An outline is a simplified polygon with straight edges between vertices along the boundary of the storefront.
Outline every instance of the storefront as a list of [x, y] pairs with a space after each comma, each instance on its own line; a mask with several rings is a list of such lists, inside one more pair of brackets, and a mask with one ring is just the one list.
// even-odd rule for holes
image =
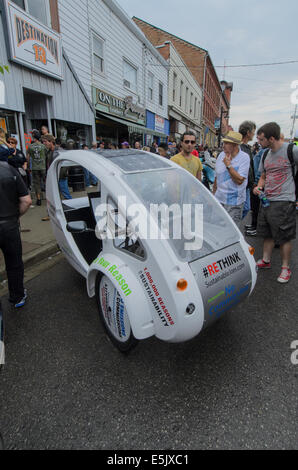
[[[151, 113], [154, 117], [154, 126], [150, 119], [148, 122], [148, 111], [138, 104], [134, 103], [132, 97], [128, 96], [123, 99], [112, 95], [100, 89], [93, 87], [93, 101], [96, 112], [96, 135], [99, 140], [103, 139], [106, 143], [110, 142], [118, 146], [125, 140], [133, 147], [136, 141], [140, 141], [142, 146], [146, 145], [150, 146], [154, 139], [166, 141], [168, 134], [164, 130], [166, 127], [166, 122], [163, 123], [162, 133], [159, 129], [156, 129], [155, 116]], [[146, 124], [146, 114], [147, 116], [147, 127]]]
[[66, 141], [71, 138], [80, 146], [86, 142], [90, 144], [95, 134], [94, 113], [92, 104], [81, 84], [67, 56], [63, 50], [61, 37], [57, 32], [42, 24], [13, 3], [4, 1], [4, 8], [0, 9], [0, 43], [5, 46], [0, 48], [0, 63], [9, 65], [9, 72], [5, 72], [1, 80], [4, 91], [0, 104], [0, 125], [5, 128], [8, 134], [16, 136], [23, 151], [30, 142], [30, 134], [33, 128], [40, 129], [42, 125], [46, 125], [51, 133], [57, 137]]
[[200, 144], [202, 140], [202, 131], [201, 127], [197, 125], [194, 121], [189, 120], [184, 116], [178, 113], [174, 110], [170, 108], [169, 113], [170, 122], [169, 120], [170, 134], [170, 138], [178, 142], [180, 141], [183, 134], [187, 132], [193, 132], [197, 137], [197, 143]]
[[151, 146], [154, 140], [159, 144], [159, 143], [163, 142], [167, 142], [170, 132], [170, 121], [162, 117], [147, 110], [146, 112], [147, 128], [151, 130], [147, 132], [146, 137], [146, 146]]

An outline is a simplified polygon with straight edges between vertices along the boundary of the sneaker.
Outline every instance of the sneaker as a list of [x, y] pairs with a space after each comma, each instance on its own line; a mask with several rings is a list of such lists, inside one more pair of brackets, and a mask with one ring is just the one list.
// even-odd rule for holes
[[41, 200], [37, 200], [36, 203], [37, 206], [41, 206], [42, 205], [42, 201]]
[[17, 308], [20, 308], [24, 306], [26, 302], [27, 296], [27, 291], [25, 288], [24, 292], [24, 296], [18, 303], [14, 305], [16, 309]]
[[256, 227], [253, 225], [245, 225], [245, 230], [256, 230]]
[[280, 283], [285, 283], [289, 282], [291, 275], [291, 271], [290, 269], [286, 267], [282, 267], [282, 270], [280, 275], [278, 279], [276, 280]]
[[40, 220], [45, 221], [50, 221], [50, 217], [49, 218], [48, 216], [43, 218]]
[[262, 259], [263, 260], [260, 260], [256, 263], [258, 268], [261, 269], [270, 269], [271, 267], [271, 262], [266, 262]]
[[256, 236], [257, 234], [257, 230], [255, 229], [247, 229], [245, 233], [247, 236]]

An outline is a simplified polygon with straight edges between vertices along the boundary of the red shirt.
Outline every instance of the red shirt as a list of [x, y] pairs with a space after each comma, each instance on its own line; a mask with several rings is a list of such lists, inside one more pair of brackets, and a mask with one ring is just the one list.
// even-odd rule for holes
[[194, 150], [192, 153], [192, 155], [196, 156], [194, 157], [199, 157], [199, 154], [197, 150]]

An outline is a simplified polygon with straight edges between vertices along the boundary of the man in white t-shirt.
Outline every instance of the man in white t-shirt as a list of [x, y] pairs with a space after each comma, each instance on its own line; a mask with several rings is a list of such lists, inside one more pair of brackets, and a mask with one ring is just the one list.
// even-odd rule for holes
[[250, 162], [248, 154], [240, 150], [240, 146], [242, 142], [242, 134], [230, 130], [223, 140], [223, 148], [224, 150], [217, 159], [216, 166], [216, 178], [213, 189], [213, 193], [218, 200], [226, 210], [237, 225], [239, 226], [242, 219], [243, 209], [246, 198], [246, 191]]

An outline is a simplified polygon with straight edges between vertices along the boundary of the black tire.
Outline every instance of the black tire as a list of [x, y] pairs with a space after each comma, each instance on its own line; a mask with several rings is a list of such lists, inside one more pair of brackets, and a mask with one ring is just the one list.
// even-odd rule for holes
[[[134, 337], [124, 303], [118, 291], [109, 278], [101, 274], [97, 274], [96, 283], [95, 287], [96, 291], [96, 300], [99, 312], [100, 319], [109, 338], [113, 344], [119, 351], [125, 354], [131, 351], [138, 344], [138, 340]], [[116, 309], [114, 316], [111, 308], [112, 302]]]

